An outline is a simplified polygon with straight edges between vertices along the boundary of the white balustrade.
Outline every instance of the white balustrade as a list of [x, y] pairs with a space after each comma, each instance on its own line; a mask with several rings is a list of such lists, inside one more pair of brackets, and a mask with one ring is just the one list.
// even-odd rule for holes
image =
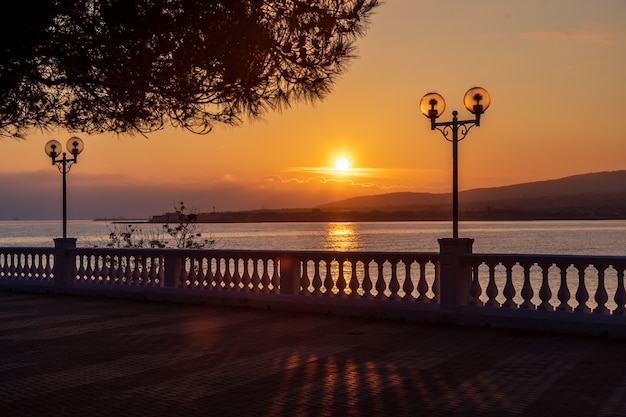
[[[453, 310], [441, 304], [442, 278], [440, 274], [443, 255], [436, 253], [334, 252], [324, 251], [274, 251], [107, 248], [69, 248], [61, 249], [43, 248], [0, 248], [0, 288], [9, 288], [18, 285], [71, 288], [87, 288], [118, 291], [131, 287], [140, 287], [143, 292], [183, 291], [208, 296], [227, 293], [242, 298], [287, 295], [354, 305], [352, 300], [374, 303], [382, 301], [391, 306], [398, 302], [402, 309], [453, 311], [460, 313], [482, 309], [490, 312], [499, 311], [515, 314], [526, 312], [546, 313], [597, 316], [626, 316], [625, 257], [546, 255], [460, 254], [455, 268], [459, 271], [467, 269], [467, 274], [455, 274], [455, 279], [468, 280], [467, 284], [455, 287], [462, 295], [446, 299], [455, 305]], [[55, 276], [55, 262], [66, 264], [60, 271], [69, 276]], [[466, 303], [463, 293], [467, 292]]]
[[163, 272], [164, 258], [162, 254], [142, 250], [130, 249], [82, 249], [73, 249], [75, 261], [72, 265], [71, 277], [69, 282], [82, 285], [97, 284], [133, 286], [163, 287]]
[[603, 315], [614, 314], [625, 315], [626, 293], [624, 289], [624, 272], [626, 268], [626, 257], [534, 255], [482, 255], [475, 254], [464, 257], [471, 266], [472, 288], [469, 305], [497, 308], [571, 312], [585, 314], [598, 314]]
[[181, 255], [183, 260], [178, 276], [178, 288], [192, 288], [205, 290], [264, 293], [279, 293], [279, 258], [270, 254], [248, 252], [214, 251], [188, 251]]
[[29, 282], [40, 282], [51, 283], [54, 278], [54, 250], [47, 248], [0, 248], [0, 280], [20, 281]]
[[301, 252], [296, 255], [303, 266], [300, 284], [300, 294], [307, 296], [318, 296], [344, 298], [379, 299], [428, 303], [436, 299], [437, 271], [438, 254], [402, 253], [327, 252]]

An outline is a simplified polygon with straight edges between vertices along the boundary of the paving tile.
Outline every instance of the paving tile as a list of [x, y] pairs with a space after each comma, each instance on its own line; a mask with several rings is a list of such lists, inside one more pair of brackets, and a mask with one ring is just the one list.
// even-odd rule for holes
[[51, 295], [0, 293], [0, 411], [6, 416], [177, 416], [402, 416], [626, 416], [626, 341], [540, 333], [400, 322], [251, 309]]

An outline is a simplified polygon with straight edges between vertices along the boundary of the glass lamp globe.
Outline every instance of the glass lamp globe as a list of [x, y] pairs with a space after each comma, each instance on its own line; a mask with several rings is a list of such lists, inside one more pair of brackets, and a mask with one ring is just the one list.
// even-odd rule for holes
[[428, 118], [438, 118], [444, 112], [445, 108], [445, 100], [441, 95], [437, 93], [432, 92], [423, 96], [420, 102], [420, 109], [423, 114]]
[[66, 144], [66, 146], [69, 152], [75, 156], [79, 154], [83, 151], [84, 147], [84, 144], [82, 140], [78, 137], [74, 136], [74, 137], [69, 138]]
[[489, 106], [491, 101], [490, 94], [483, 88], [479, 87], [475, 87], [470, 89], [465, 93], [464, 100], [464, 104], [467, 110], [474, 114], [481, 114], [485, 112]]
[[54, 158], [60, 155], [62, 151], [62, 146], [60, 142], [56, 140], [51, 140], [46, 143], [45, 148], [45, 152], [49, 157]]

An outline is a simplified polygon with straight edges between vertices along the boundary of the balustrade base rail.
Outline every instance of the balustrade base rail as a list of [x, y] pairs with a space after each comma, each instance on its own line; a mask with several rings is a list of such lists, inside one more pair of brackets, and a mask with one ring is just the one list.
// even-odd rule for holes
[[306, 251], [258, 251], [77, 248], [71, 242], [57, 242], [56, 248], [0, 248], [0, 290], [124, 298], [151, 301], [198, 303], [399, 320], [583, 334], [626, 339], [626, 293], [624, 289], [625, 257], [471, 254], [472, 239], [440, 239], [441, 252], [430, 253], [338, 252]]

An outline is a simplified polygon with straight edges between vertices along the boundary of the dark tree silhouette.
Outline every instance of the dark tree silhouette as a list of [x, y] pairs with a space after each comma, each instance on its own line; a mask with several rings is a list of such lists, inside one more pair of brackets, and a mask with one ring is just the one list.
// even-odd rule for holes
[[236, 124], [247, 116], [253, 117], [299, 100], [313, 101], [324, 97], [330, 90], [337, 75], [341, 74], [354, 52], [354, 42], [363, 32], [373, 9], [379, 4], [377, 0], [18, 0], [0, 16], [0, 136], [18, 136], [30, 128], [64, 127], [74, 131], [147, 133], [168, 126], [182, 127], [197, 133], [208, 133], [216, 123]]

